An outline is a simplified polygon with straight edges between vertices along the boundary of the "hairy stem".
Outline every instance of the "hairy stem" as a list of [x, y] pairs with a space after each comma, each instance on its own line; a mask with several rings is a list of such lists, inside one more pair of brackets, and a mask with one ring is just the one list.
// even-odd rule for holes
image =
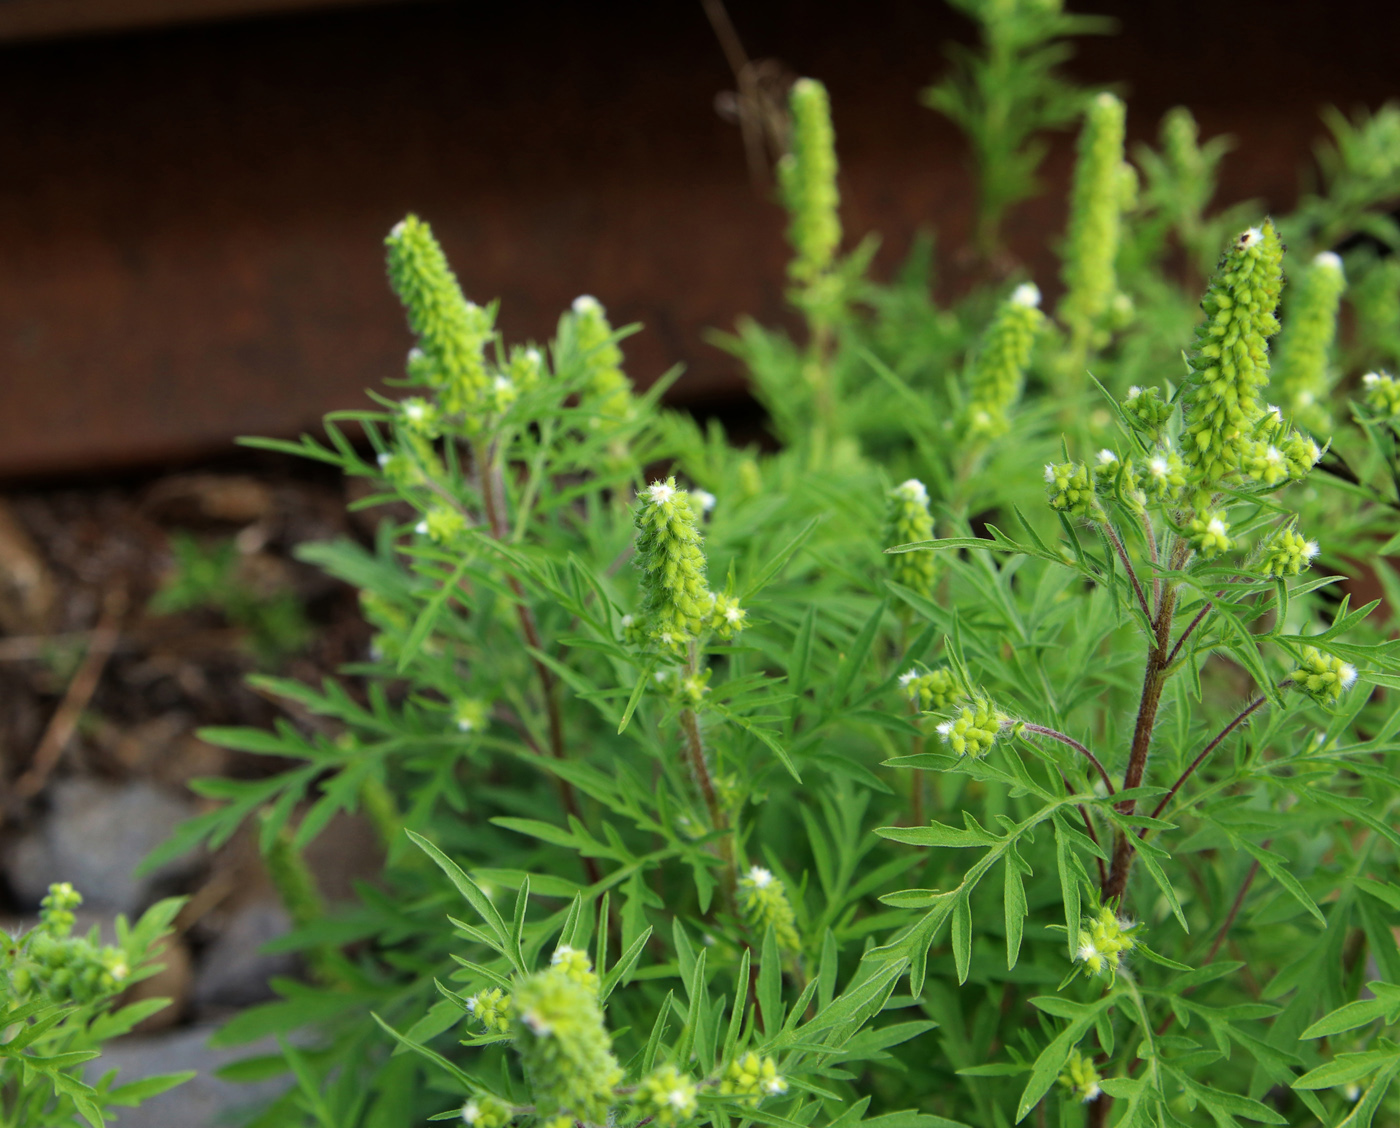
[[[1232, 732], [1267, 702], [1267, 697], [1261, 696], [1253, 701], [1224, 727], [1204, 748], [1173, 784], [1167, 794], [1162, 798], [1152, 814], [1153, 818], [1158, 818], [1183, 785], [1196, 770]], [[1147, 828], [1142, 828], [1137, 837], [1141, 838], [1145, 836]]]
[[[1103, 527], [1106, 535], [1123, 565], [1144, 615], [1149, 623], [1154, 623], [1154, 611], [1148, 602], [1120, 537], [1110, 522], [1104, 520]], [[1160, 597], [1157, 604], [1160, 608]]]
[[1047, 737], [1074, 749], [1089, 760], [1105, 784], [1108, 794], [1113, 795], [1115, 791], [1107, 771], [1099, 760], [1087, 747], [1065, 734], [1051, 728], [1027, 722], [1021, 722], [1022, 731]]
[[[732, 836], [728, 833], [729, 821], [713, 780], [707, 761], [697, 713], [691, 708], [681, 710], [680, 719], [686, 742], [685, 752], [687, 765], [707, 807], [713, 830], [724, 832], [717, 842], [715, 852], [724, 864], [725, 876], [724, 887], [732, 902], [736, 877], [736, 866]], [[691, 676], [697, 676], [699, 668], [698, 650], [692, 641], [690, 652], [689, 664]]]

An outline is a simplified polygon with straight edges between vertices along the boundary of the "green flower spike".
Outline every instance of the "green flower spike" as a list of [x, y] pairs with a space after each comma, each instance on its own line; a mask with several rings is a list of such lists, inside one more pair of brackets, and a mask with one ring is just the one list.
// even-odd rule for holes
[[1331, 251], [1318, 254], [1297, 281], [1290, 306], [1288, 322], [1280, 339], [1279, 357], [1272, 382], [1277, 387], [1281, 403], [1294, 418], [1315, 433], [1325, 434], [1331, 430], [1332, 420], [1326, 405], [1333, 383], [1329, 365], [1329, 355], [1336, 335], [1338, 310], [1346, 282], [1341, 258]]
[[1083, 963], [1091, 975], [1108, 974], [1111, 979], [1115, 977], [1123, 956], [1132, 951], [1136, 944], [1133, 934], [1137, 926], [1127, 919], [1119, 918], [1108, 906], [1102, 906], [1093, 917], [1086, 918], [1081, 924], [1080, 944], [1075, 956], [1076, 961]]
[[901, 687], [912, 702], [923, 712], [940, 711], [949, 707], [959, 699], [961, 692], [951, 672], [941, 668], [921, 675], [917, 669], [912, 668], [900, 676], [899, 681]]
[[776, 1064], [772, 1058], [749, 1052], [739, 1058], [731, 1061], [724, 1071], [719, 1088], [720, 1096], [759, 1097], [770, 1095], [780, 1095], [788, 1090], [787, 1082], [777, 1073]]
[[471, 1128], [504, 1128], [514, 1118], [510, 1108], [495, 1098], [488, 1096], [468, 1099], [463, 1105], [460, 1112], [461, 1120]]
[[673, 477], [657, 482], [641, 492], [633, 520], [637, 529], [635, 562], [642, 574], [643, 616], [652, 639], [669, 649], [678, 649], [689, 639], [698, 635], [709, 621], [717, 599], [713, 598], [706, 581], [706, 565], [697, 515], [686, 492], [677, 488]]
[[795, 927], [795, 915], [781, 880], [768, 869], [754, 865], [738, 881], [740, 904], [760, 932], [772, 925], [779, 947], [795, 953], [801, 949], [801, 942]]
[[[929, 509], [927, 489], [918, 479], [910, 479], [888, 492], [884, 539], [892, 546], [934, 539], [934, 528]], [[927, 597], [933, 593], [935, 574], [934, 554], [929, 552], [892, 553], [888, 557], [892, 579]]]
[[968, 438], [993, 437], [1003, 434], [1009, 428], [1008, 413], [1020, 398], [1025, 374], [1036, 338], [1046, 319], [1039, 309], [1041, 294], [1032, 283], [1020, 284], [1002, 305], [984, 335], [972, 367], [964, 427]]
[[513, 386], [521, 393], [526, 392], [540, 382], [544, 373], [544, 361], [540, 350], [532, 346], [524, 347], [516, 345], [511, 348], [506, 372]]
[[446, 506], [435, 506], [426, 512], [422, 519], [416, 524], [414, 530], [417, 534], [425, 536], [435, 544], [443, 545], [452, 544], [466, 529], [466, 522], [460, 512]]
[[720, 639], [728, 639], [744, 629], [746, 625], [747, 613], [739, 604], [737, 599], [723, 594], [713, 593], [714, 602], [711, 609], [709, 627]]
[[778, 165], [779, 186], [790, 217], [788, 240], [796, 253], [788, 268], [789, 275], [800, 287], [809, 288], [831, 269], [842, 234], [838, 211], [837, 162], [827, 91], [821, 83], [808, 77], [793, 84], [788, 101], [792, 118], [791, 151]]
[[1083, 463], [1066, 462], [1057, 464], [1046, 464], [1044, 471], [1049, 503], [1055, 509], [1071, 515], [1097, 521], [1105, 519], [1104, 512], [1095, 494], [1092, 477], [1087, 467]]
[[468, 1013], [483, 1025], [487, 1033], [504, 1034], [509, 1032], [511, 1024], [512, 998], [499, 988], [490, 988], [467, 998], [466, 1003]]
[[1388, 417], [1400, 416], [1400, 381], [1388, 374], [1375, 372], [1364, 374], [1362, 380], [1366, 402], [1372, 409]]
[[698, 1090], [693, 1078], [669, 1064], [659, 1068], [641, 1081], [633, 1098], [638, 1115], [664, 1128], [672, 1128], [690, 1119], [696, 1113]]
[[1292, 526], [1279, 531], [1267, 546], [1262, 565], [1263, 575], [1268, 578], [1295, 576], [1310, 567], [1312, 559], [1319, 553], [1319, 544], [1315, 541], [1306, 539]]
[[565, 1113], [580, 1119], [606, 1122], [615, 1087], [624, 1074], [614, 1056], [596, 990], [576, 981], [564, 969], [552, 968], [522, 980], [513, 997], [515, 1013], [514, 1041], [536, 1095], [536, 1109], [543, 1117]]
[[30, 933], [26, 945], [15, 953], [16, 961], [10, 972], [8, 986], [16, 1002], [23, 1002], [29, 994], [39, 994], [54, 1002], [86, 1003], [115, 994], [123, 989], [131, 973], [125, 952], [117, 947], [95, 945], [85, 938], [70, 935], [75, 922], [74, 910], [82, 903], [82, 896], [68, 883], [50, 884], [48, 895], [41, 901], [40, 926]]
[[443, 405], [449, 413], [466, 412], [468, 426], [479, 425], [472, 417], [488, 396], [488, 378], [483, 352], [494, 334], [492, 313], [466, 300], [429, 226], [411, 214], [393, 228], [387, 239], [389, 282], [405, 307], [410, 328], [418, 338], [418, 347], [410, 357], [408, 372], [413, 379], [441, 388]]
[[986, 698], [979, 697], [963, 707], [953, 718], [938, 725], [936, 730], [942, 740], [958, 755], [982, 756], [990, 750], [1008, 719], [1006, 715], [996, 710]]
[[1129, 180], [1124, 176], [1125, 103], [1107, 91], [1091, 101], [1080, 137], [1072, 194], [1066, 257], [1063, 270], [1066, 293], [1058, 309], [1059, 317], [1070, 330], [1074, 351], [1081, 354], [1102, 336], [1102, 325], [1118, 291], [1114, 265], [1119, 248], [1122, 210], [1128, 201]]
[[1281, 452], [1288, 465], [1289, 475], [1294, 480], [1301, 480], [1310, 472], [1322, 455], [1322, 450], [1312, 438], [1298, 431], [1293, 431], [1279, 444]]
[[630, 383], [622, 370], [623, 354], [613, 338], [613, 329], [600, 302], [590, 295], [581, 295], [572, 304], [577, 347], [588, 372], [588, 392], [602, 419], [623, 420], [630, 418], [634, 410]]
[[490, 706], [483, 700], [472, 698], [463, 698], [454, 703], [452, 711], [453, 722], [458, 730], [464, 734], [480, 731], [487, 726]]
[[1183, 453], [1202, 492], [1210, 492], [1216, 483], [1238, 469], [1262, 412], [1259, 396], [1268, 379], [1267, 339], [1279, 330], [1275, 312], [1282, 287], [1282, 247], [1271, 221], [1245, 231], [1226, 252], [1202, 302], [1206, 319], [1196, 332], [1195, 346], [1188, 358], [1188, 385], [1185, 391]]
[[1190, 545], [1203, 557], [1208, 559], [1232, 548], [1232, 542], [1229, 536], [1229, 525], [1219, 511], [1210, 511], [1199, 514], [1193, 518], [1188, 527]]
[[1071, 1054], [1058, 1080], [1063, 1087], [1083, 1102], [1090, 1102], [1101, 1094], [1100, 1079], [1091, 1059], [1075, 1049]]
[[437, 436], [439, 420], [436, 406], [431, 402], [421, 397], [409, 397], [399, 403], [399, 416], [404, 426], [413, 433], [430, 439]]
[[1334, 704], [1357, 680], [1357, 671], [1354, 666], [1336, 657], [1324, 654], [1315, 647], [1307, 646], [1303, 651], [1301, 665], [1289, 674], [1291, 681], [1321, 704]]

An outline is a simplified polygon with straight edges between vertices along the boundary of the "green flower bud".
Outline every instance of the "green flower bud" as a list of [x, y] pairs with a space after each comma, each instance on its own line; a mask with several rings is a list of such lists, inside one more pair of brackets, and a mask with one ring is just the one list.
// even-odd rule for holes
[[1268, 442], [1256, 441], [1240, 444], [1242, 471], [1266, 486], [1275, 486], [1291, 478], [1291, 463], [1277, 446]]
[[768, 869], [754, 865], [739, 879], [738, 886], [741, 906], [760, 933], [772, 925], [779, 946], [790, 952], [800, 952], [801, 942], [796, 929], [796, 918], [781, 880]]
[[1083, 1054], [1076, 1048], [1071, 1054], [1058, 1080], [1063, 1087], [1083, 1102], [1088, 1102], [1097, 1098], [1101, 1092], [1100, 1079], [1091, 1059]]
[[1128, 394], [1122, 404], [1123, 409], [1136, 429], [1157, 441], [1161, 438], [1166, 424], [1174, 410], [1173, 405], [1163, 400], [1158, 389], [1154, 387], [1145, 388], [1134, 386], [1129, 388]]
[[466, 520], [458, 510], [440, 505], [429, 509], [415, 526], [414, 532], [426, 537], [434, 543], [442, 545], [451, 545], [466, 529]]
[[1156, 451], [1146, 460], [1140, 482], [1147, 495], [1153, 500], [1160, 503], [1169, 503], [1174, 500], [1186, 482], [1186, 468], [1179, 454], [1169, 447], [1164, 446]]
[[1290, 673], [1289, 678], [1299, 688], [1321, 704], [1332, 704], [1338, 701], [1343, 693], [1353, 685], [1358, 677], [1356, 668], [1336, 657], [1324, 654], [1315, 647], [1308, 646], [1304, 648], [1300, 666]]
[[551, 957], [551, 967], [583, 986], [595, 991], [599, 989], [599, 980], [592, 968], [591, 960], [586, 952], [568, 945], [559, 945]]
[[1310, 566], [1312, 560], [1320, 550], [1316, 541], [1306, 539], [1292, 526], [1279, 530], [1266, 547], [1265, 554], [1261, 567], [1264, 577], [1273, 578], [1298, 575]]
[[659, 1068], [641, 1081], [633, 1098], [637, 1115], [665, 1128], [670, 1128], [683, 1123], [694, 1115], [698, 1106], [698, 1090], [693, 1078], [669, 1064]]
[[1188, 525], [1189, 540], [1192, 546], [1202, 557], [1209, 559], [1232, 547], [1232, 542], [1229, 536], [1229, 526], [1221, 512], [1214, 510], [1197, 514]]
[[709, 620], [715, 603], [706, 583], [706, 564], [697, 518], [687, 493], [677, 488], [673, 477], [657, 482], [640, 493], [634, 519], [636, 529], [636, 563], [642, 575], [643, 615], [652, 639], [673, 650], [699, 634]]
[[990, 751], [1002, 729], [1008, 722], [1007, 716], [995, 709], [989, 700], [983, 697], [977, 697], [963, 707], [953, 718], [938, 725], [936, 730], [943, 742], [948, 744], [953, 752], [960, 756], [967, 755], [979, 757]]
[[1333, 252], [1322, 252], [1301, 274], [1288, 307], [1288, 319], [1280, 339], [1279, 356], [1273, 380], [1286, 410], [1298, 421], [1316, 433], [1330, 432], [1332, 422], [1326, 403], [1334, 382], [1329, 367], [1329, 356], [1336, 334], [1338, 310], [1346, 282], [1341, 259]]
[[506, 373], [514, 387], [522, 394], [540, 382], [544, 373], [544, 359], [539, 349], [532, 346], [526, 347], [516, 345], [511, 348]]
[[474, 698], [461, 698], [454, 702], [452, 708], [452, 721], [459, 732], [466, 734], [483, 730], [488, 725], [490, 707], [487, 702]]
[[791, 220], [787, 236], [795, 254], [787, 270], [796, 284], [807, 287], [830, 270], [842, 235], [838, 211], [837, 162], [827, 91], [820, 82], [805, 77], [793, 84], [789, 97], [789, 107], [792, 117], [791, 151], [778, 165], [779, 187]]
[[1105, 448], [1099, 452], [1093, 471], [1096, 489], [1103, 494], [1115, 496], [1135, 509], [1140, 510], [1146, 498], [1140, 482], [1138, 473], [1131, 459], [1123, 461], [1114, 450]]
[[582, 1119], [606, 1122], [615, 1087], [624, 1075], [613, 1053], [596, 990], [579, 982], [557, 967], [525, 978], [514, 992], [514, 1040], [536, 1097], [536, 1110], [543, 1116], [566, 1114]]
[[410, 358], [410, 375], [441, 388], [443, 404], [449, 413], [467, 411], [469, 418], [481, 406], [488, 389], [484, 350], [494, 334], [492, 313], [466, 300], [429, 226], [411, 214], [393, 228], [387, 239], [389, 281], [406, 309], [409, 326], [418, 338], [418, 356]]
[[[927, 489], [918, 479], [910, 479], [888, 492], [884, 539], [891, 546], [934, 539], [934, 525], [929, 509]], [[935, 571], [934, 554], [929, 551], [888, 554], [890, 572], [895, 581], [926, 596], [931, 595], [934, 589]]]
[[1388, 417], [1400, 416], [1400, 381], [1388, 374], [1372, 372], [1362, 376], [1362, 384], [1365, 391], [1366, 402], [1373, 410]]
[[489, 988], [467, 998], [466, 1002], [468, 1013], [483, 1025], [486, 1032], [492, 1034], [505, 1034], [510, 1031], [512, 1018], [512, 998], [499, 988]]
[[1036, 338], [1046, 321], [1039, 309], [1041, 294], [1033, 284], [1023, 283], [1003, 303], [985, 333], [972, 366], [968, 404], [964, 418], [965, 433], [971, 438], [999, 436], [1009, 428], [1008, 413], [1020, 398], [1025, 374]]
[[377, 464], [384, 477], [393, 485], [407, 487], [419, 484], [424, 477], [418, 465], [409, 453], [400, 450], [391, 452], [382, 452], [377, 457]]
[[1082, 463], [1066, 462], [1058, 464], [1046, 464], [1044, 471], [1049, 503], [1055, 509], [1071, 515], [1097, 521], [1105, 519], [1105, 514], [1095, 494], [1092, 478], [1086, 466]]
[[622, 370], [623, 354], [613, 338], [613, 331], [602, 305], [591, 295], [582, 295], [575, 300], [572, 306], [576, 346], [588, 371], [588, 393], [601, 418], [617, 421], [630, 418], [634, 412], [630, 382]]
[[1268, 380], [1267, 339], [1279, 329], [1274, 313], [1282, 286], [1282, 247], [1272, 223], [1267, 220], [1261, 228], [1249, 228], [1226, 252], [1202, 302], [1206, 320], [1196, 331], [1195, 347], [1188, 357], [1188, 386], [1185, 393], [1183, 453], [1195, 477], [1206, 491], [1240, 466], [1243, 443], [1250, 437], [1262, 411], [1258, 396]]
[[942, 668], [922, 674], [912, 668], [900, 676], [899, 681], [901, 687], [912, 702], [923, 712], [944, 710], [956, 702], [961, 696], [961, 691], [950, 671]]
[[40, 919], [42, 926], [48, 933], [56, 938], [62, 938], [70, 935], [76, 919], [73, 911], [82, 904], [83, 898], [69, 882], [49, 884], [47, 895], [41, 901]]
[[509, 1107], [494, 1097], [487, 1096], [469, 1098], [462, 1106], [460, 1114], [462, 1122], [472, 1128], [503, 1128], [511, 1122], [513, 1115]]
[[1080, 137], [1071, 200], [1071, 209], [1063, 277], [1067, 290], [1057, 313], [1081, 348], [1093, 342], [1118, 290], [1115, 272], [1125, 194], [1124, 160], [1123, 155], [1125, 116], [1124, 102], [1106, 91], [1091, 101]]
[[720, 593], [713, 593], [714, 602], [711, 609], [709, 627], [720, 639], [730, 639], [735, 634], [743, 630], [746, 624], [747, 612], [741, 608], [737, 599]]
[[720, 1095], [759, 1098], [769, 1095], [781, 1095], [788, 1090], [787, 1082], [778, 1074], [775, 1061], [770, 1057], [750, 1052], [730, 1062], [722, 1075], [719, 1088]]
[[1081, 925], [1079, 946], [1075, 955], [1075, 961], [1083, 963], [1091, 975], [1107, 973], [1111, 979], [1115, 976], [1123, 957], [1135, 948], [1134, 933], [1138, 927], [1130, 921], [1119, 917], [1108, 906], [1102, 906], [1093, 917], [1085, 918]]
[[398, 416], [405, 428], [412, 432], [425, 438], [434, 438], [438, 434], [439, 424], [438, 412], [435, 404], [421, 397], [410, 397], [401, 401], [398, 406]]

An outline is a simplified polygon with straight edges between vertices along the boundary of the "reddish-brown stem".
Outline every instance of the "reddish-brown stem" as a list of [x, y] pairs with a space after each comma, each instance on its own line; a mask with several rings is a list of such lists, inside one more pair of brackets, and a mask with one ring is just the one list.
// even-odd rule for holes
[[1106, 787], [1109, 795], [1116, 793], [1108, 773], [1100, 761], [1087, 747], [1065, 734], [1051, 728], [1027, 722], [1021, 722], [1020, 726], [1023, 731], [1047, 737], [1072, 748], [1088, 759], [1098, 773]]
[[1157, 571], [1160, 563], [1155, 531], [1150, 516], [1144, 508], [1141, 515], [1144, 536], [1153, 568], [1153, 604], [1154, 610], [1161, 607], [1162, 589], [1161, 578]]
[[1200, 624], [1213, 608], [1213, 603], [1207, 602], [1188, 625], [1180, 636], [1170, 652], [1167, 659], [1168, 667], [1172, 664], [1190, 635]]
[[[1153, 811], [1152, 817], [1157, 818], [1188, 779], [1219, 745], [1241, 724], [1251, 715], [1266, 703], [1268, 698], [1261, 696], [1249, 704], [1244, 710], [1228, 723], [1226, 727], [1209, 742], [1175, 782]], [[1140, 838], [1144, 836], [1147, 828], [1143, 828], [1139, 833]]]
[[1125, 569], [1144, 615], [1149, 623], [1153, 622], [1154, 611], [1148, 602], [1120, 538], [1110, 522], [1104, 520], [1103, 528], [1107, 537], [1114, 548]]

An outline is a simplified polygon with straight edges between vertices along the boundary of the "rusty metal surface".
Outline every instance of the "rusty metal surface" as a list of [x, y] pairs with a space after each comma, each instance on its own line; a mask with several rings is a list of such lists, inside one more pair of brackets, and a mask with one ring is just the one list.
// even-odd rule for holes
[[[768, 322], [784, 319], [782, 215], [750, 191], [738, 131], [715, 116], [713, 97], [732, 83], [697, 4], [419, 3], [0, 49], [0, 477], [90, 470], [210, 455], [241, 433], [292, 434], [398, 372], [409, 340], [383, 280], [380, 239], [411, 208], [433, 222], [472, 297], [502, 297], [502, 325], [510, 336], [543, 338], [576, 293], [596, 293], [617, 321], [643, 321], [646, 331], [626, 343], [631, 373], [644, 383], [677, 362], [688, 367], [674, 394], [683, 402], [732, 399], [743, 386], [732, 360], [703, 342], [702, 333], [747, 313]], [[1209, 130], [1240, 135], [1225, 193], [1289, 204], [1324, 101], [1375, 103], [1397, 90], [1386, 54], [1395, 17], [1380, 5], [1240, 4], [1223, 13], [1203, 0], [1119, 5], [1125, 34], [1085, 45], [1079, 70], [1090, 79], [1131, 78], [1131, 133], [1149, 137], [1167, 106], [1188, 100]], [[848, 231], [885, 233], [880, 269], [889, 270], [922, 224], [954, 247], [967, 227], [970, 191], [956, 134], [915, 102], [916, 91], [941, 67], [940, 42], [967, 29], [935, 3], [894, 0], [733, 3], [735, 21], [752, 55], [775, 55], [829, 82], [837, 115]], [[1044, 249], [1063, 227], [1054, 196], [1015, 216], [1012, 241], [1046, 283], [1052, 268]], [[1052, 181], [1068, 168], [1063, 148], [1052, 160]]]

